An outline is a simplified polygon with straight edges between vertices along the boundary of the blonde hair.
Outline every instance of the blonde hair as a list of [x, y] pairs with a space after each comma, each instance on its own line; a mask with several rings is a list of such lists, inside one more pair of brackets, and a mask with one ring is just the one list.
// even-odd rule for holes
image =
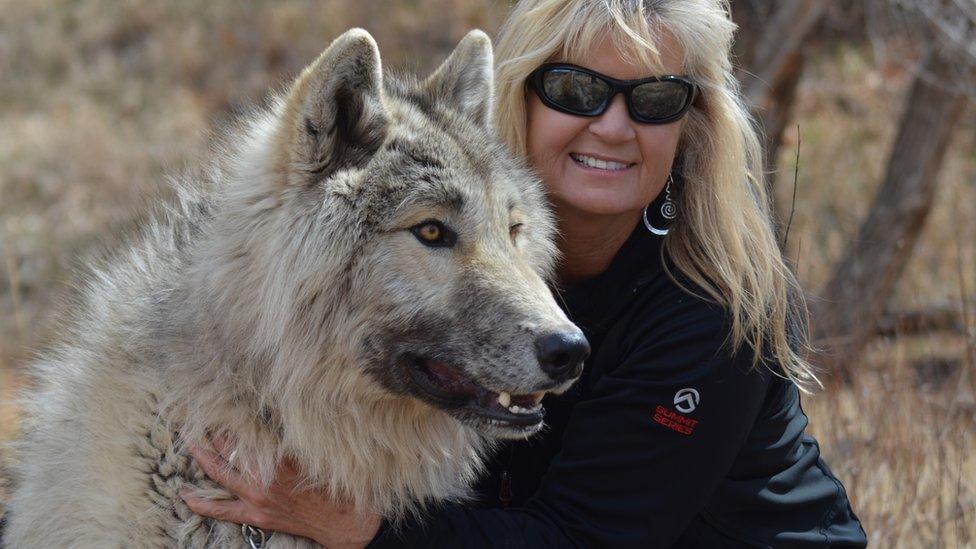
[[526, 79], [540, 64], [555, 59], [578, 59], [608, 34], [625, 59], [636, 60], [652, 71], [661, 67], [657, 45], [662, 32], [667, 32], [684, 48], [684, 73], [700, 85], [703, 93], [687, 115], [678, 148], [683, 184], [672, 190], [679, 212], [664, 242], [664, 249], [679, 271], [708, 295], [703, 297], [723, 305], [732, 317], [730, 340], [734, 351], [746, 342], [753, 348], [756, 364], [764, 362], [771, 370], [792, 380], [803, 390], [820, 383], [803, 354], [809, 351], [805, 306], [799, 284], [785, 262], [775, 237], [766, 189], [762, 147], [732, 73], [730, 54], [735, 26], [730, 17], [728, 0], [521, 0], [513, 9], [496, 39], [496, 120], [501, 137], [516, 154], [526, 155]]

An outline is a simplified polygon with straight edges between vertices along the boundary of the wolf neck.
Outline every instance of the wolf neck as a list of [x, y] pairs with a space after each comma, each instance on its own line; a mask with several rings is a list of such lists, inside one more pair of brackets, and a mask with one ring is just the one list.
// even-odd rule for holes
[[304, 392], [301, 386], [289, 387], [263, 397], [228, 394], [217, 377], [208, 385], [184, 388], [185, 400], [181, 419], [188, 440], [199, 441], [209, 434], [223, 434], [237, 441], [238, 467], [253, 472], [262, 483], [269, 483], [280, 460], [286, 456], [294, 460], [313, 486], [326, 486], [340, 498], [396, 521], [420, 509], [422, 504], [437, 500], [463, 500], [480, 472], [488, 446], [484, 439], [449, 416], [410, 399], [375, 395], [374, 387], [365, 387], [366, 380], [340, 375], [331, 383], [332, 393], [314, 394]]

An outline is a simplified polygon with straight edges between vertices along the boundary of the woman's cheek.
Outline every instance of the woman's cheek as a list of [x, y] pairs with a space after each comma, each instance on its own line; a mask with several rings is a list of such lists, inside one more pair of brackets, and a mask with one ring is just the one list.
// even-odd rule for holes
[[559, 162], [564, 154], [568, 154], [567, 147], [585, 127], [588, 119], [554, 111], [542, 104], [538, 98], [532, 93], [527, 104], [527, 147], [528, 159], [532, 166], [543, 178], [548, 186], [554, 177], [558, 178]]

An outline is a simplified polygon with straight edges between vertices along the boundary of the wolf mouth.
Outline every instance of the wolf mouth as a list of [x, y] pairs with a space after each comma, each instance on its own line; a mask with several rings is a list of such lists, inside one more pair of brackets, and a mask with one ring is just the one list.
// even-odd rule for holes
[[427, 359], [414, 355], [407, 355], [401, 361], [408, 373], [410, 381], [421, 393], [443, 407], [450, 409], [462, 408], [487, 419], [521, 429], [531, 428], [540, 425], [544, 416], [544, 410], [540, 402], [545, 394], [544, 390], [527, 394], [514, 394], [491, 391], [463, 374], [456, 368], [444, 363]]

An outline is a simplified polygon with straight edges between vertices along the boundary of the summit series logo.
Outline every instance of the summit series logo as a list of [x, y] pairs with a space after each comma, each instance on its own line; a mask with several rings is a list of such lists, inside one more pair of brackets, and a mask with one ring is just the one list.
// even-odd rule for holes
[[695, 411], [700, 402], [700, 394], [695, 388], [685, 388], [680, 390], [674, 395], [673, 402], [676, 411], [661, 405], [657, 405], [652, 416], [653, 421], [669, 429], [686, 436], [692, 435], [699, 421], [682, 415], [682, 413], [689, 414]]

